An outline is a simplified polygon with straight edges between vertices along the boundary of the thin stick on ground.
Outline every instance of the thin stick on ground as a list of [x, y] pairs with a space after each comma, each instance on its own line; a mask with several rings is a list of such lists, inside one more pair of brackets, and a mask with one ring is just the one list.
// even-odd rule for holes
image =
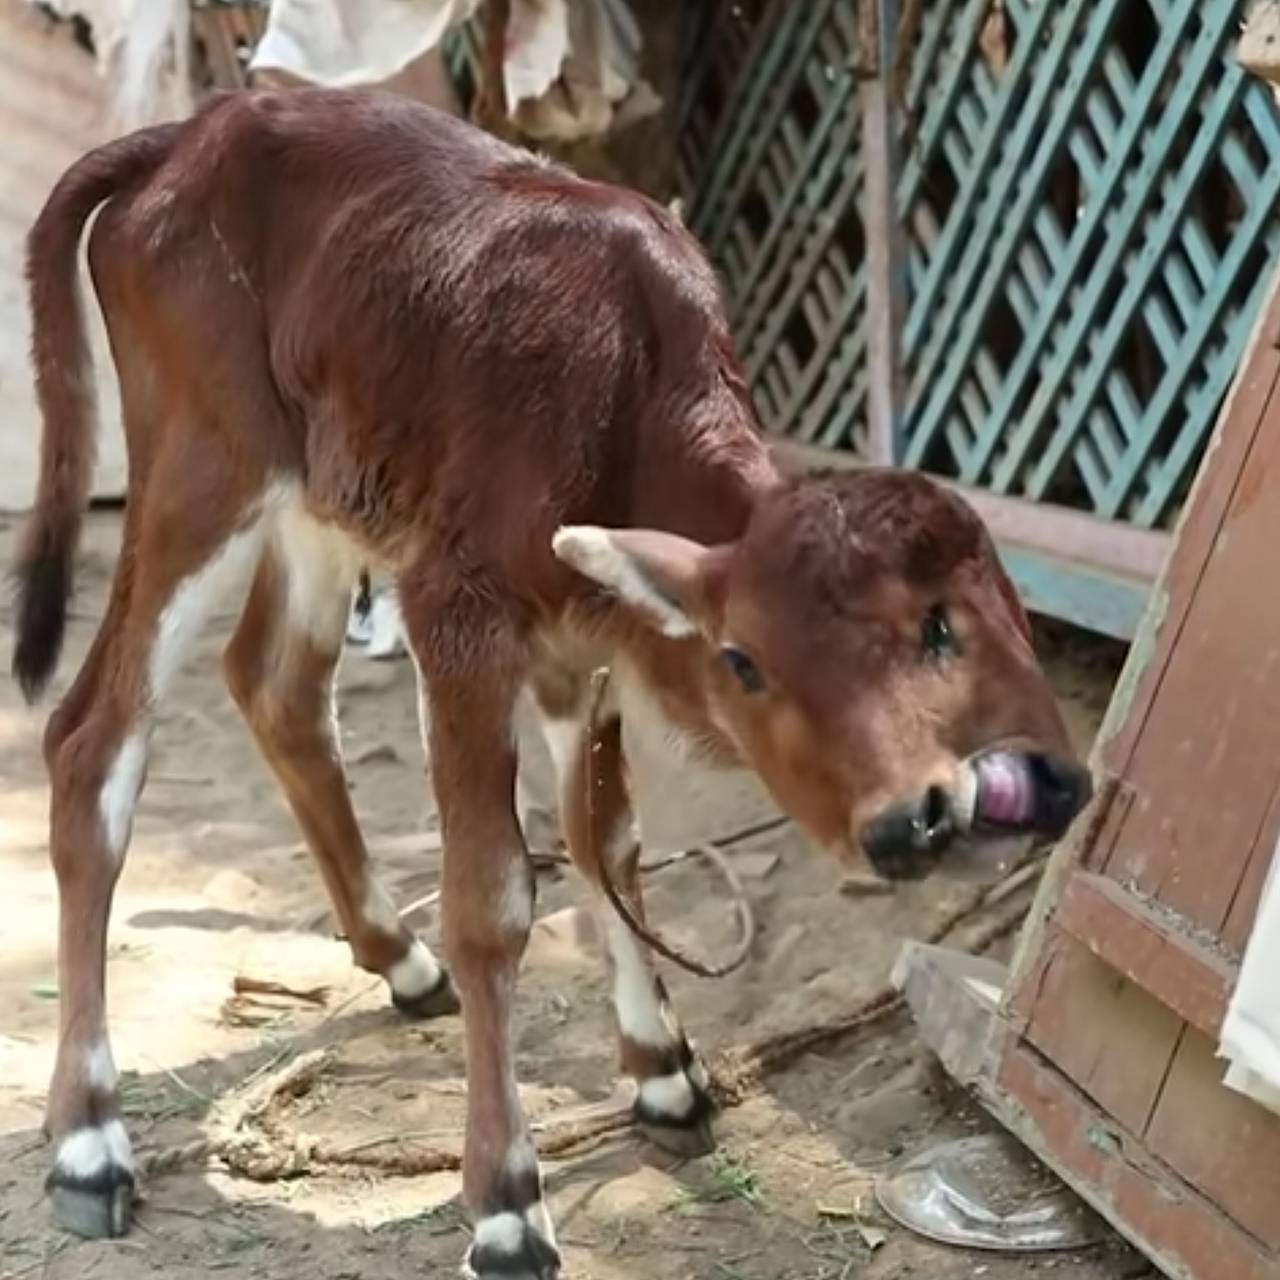
[[[311, 1090], [337, 1061], [333, 1050], [319, 1050], [301, 1055], [269, 1074], [258, 1073], [250, 1086], [220, 1108], [223, 1118], [211, 1135], [180, 1146], [142, 1154], [138, 1172], [149, 1178], [189, 1165], [218, 1159], [231, 1171], [252, 1180], [267, 1182], [328, 1169], [357, 1169], [387, 1176], [418, 1176], [461, 1169], [461, 1133], [455, 1145], [418, 1144], [411, 1133], [347, 1145], [292, 1130], [282, 1113], [288, 1101]], [[719, 1054], [711, 1072], [713, 1090], [722, 1107], [738, 1106], [762, 1086], [763, 1080], [811, 1051], [870, 1028], [905, 1006], [900, 992], [886, 983], [843, 1014], [731, 1048]], [[978, 955], [1019, 927], [1030, 904], [1018, 891], [1032, 886], [1043, 862], [1023, 866], [995, 885], [974, 892], [941, 920], [925, 939], [934, 944], [952, 936], [956, 948]], [[629, 1097], [586, 1114], [550, 1116], [535, 1127], [538, 1154], [549, 1160], [576, 1154], [589, 1143], [632, 1128], [632, 1109]]]

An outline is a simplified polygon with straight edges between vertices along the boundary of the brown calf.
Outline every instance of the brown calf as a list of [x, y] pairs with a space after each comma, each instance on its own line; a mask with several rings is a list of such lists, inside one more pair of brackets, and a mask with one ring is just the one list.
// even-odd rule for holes
[[[145, 130], [84, 157], [58, 184], [29, 238], [35, 366], [45, 425], [38, 497], [20, 557], [16, 676], [34, 698], [56, 665], [93, 450], [91, 379], [75, 268], [82, 226], [100, 204], [88, 254], [121, 383], [131, 476], [123, 547], [104, 621], [80, 674], [50, 719], [44, 747], [52, 785], [51, 852], [61, 893], [61, 1036], [47, 1114], [57, 1149], [49, 1184], [62, 1221], [92, 1235], [125, 1230], [132, 1186], [129, 1142], [120, 1120], [102, 989], [108, 912], [144, 777], [155, 709], [216, 600], [248, 599], [225, 661], [228, 684], [304, 831], [359, 965], [385, 976], [399, 1008], [427, 1017], [464, 1010], [469, 1087], [464, 1186], [477, 1222], [469, 1265], [483, 1277], [554, 1277], [559, 1265], [534, 1151], [518, 1100], [509, 1023], [517, 969], [534, 914], [534, 882], [514, 808], [513, 706], [524, 688], [534, 691], [558, 767], [566, 842], [586, 875], [604, 859], [637, 906], [636, 848], [618, 729], [622, 717], [658, 718], [677, 744], [715, 761], [748, 764], [823, 846], [901, 878], [988, 839], [1061, 834], [1089, 792], [1029, 643], [1025, 618], [980, 523], [963, 503], [920, 476], [878, 472], [831, 483], [783, 481], [769, 461], [733, 356], [713, 273], [692, 238], [660, 206], [541, 163], [439, 113], [380, 94], [299, 90], [220, 96], [186, 123]], [[452, 977], [405, 927], [373, 875], [345, 784], [330, 702], [353, 583], [366, 561], [393, 573], [419, 674], [444, 837], [443, 938]], [[637, 1119], [660, 1144], [689, 1153], [708, 1145], [706, 1082], [637, 937], [605, 910], [624, 1069], [638, 1080]], [[585, 822], [582, 741], [590, 672], [613, 669], [592, 823]]]

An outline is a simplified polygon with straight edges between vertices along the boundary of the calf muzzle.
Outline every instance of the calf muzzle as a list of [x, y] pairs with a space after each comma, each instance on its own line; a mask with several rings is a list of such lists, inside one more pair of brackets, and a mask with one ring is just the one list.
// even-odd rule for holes
[[1001, 749], [980, 754], [965, 762], [953, 787], [933, 785], [911, 800], [890, 807], [869, 821], [861, 832], [861, 845], [875, 872], [886, 878], [896, 880], [920, 879], [929, 874], [952, 846], [1022, 836], [1052, 841], [1061, 838], [1092, 796], [1092, 781], [1086, 768], [1069, 757]]

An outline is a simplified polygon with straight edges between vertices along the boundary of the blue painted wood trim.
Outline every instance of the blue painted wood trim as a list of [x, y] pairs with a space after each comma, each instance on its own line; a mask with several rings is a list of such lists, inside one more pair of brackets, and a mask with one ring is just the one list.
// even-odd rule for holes
[[1136, 636], [1154, 583], [1111, 573], [1098, 568], [1052, 557], [1012, 544], [998, 545], [1000, 558], [1029, 611], [1069, 622], [1084, 628], [1125, 641], [1130, 641]]

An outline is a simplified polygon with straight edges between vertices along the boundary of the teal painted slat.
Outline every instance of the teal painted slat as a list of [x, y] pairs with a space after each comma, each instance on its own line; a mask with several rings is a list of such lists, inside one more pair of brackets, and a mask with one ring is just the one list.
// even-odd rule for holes
[[836, 191], [828, 210], [819, 215], [814, 232], [798, 261], [790, 269], [786, 291], [762, 316], [763, 324], [758, 336], [741, 335], [739, 341], [750, 343], [746, 358], [748, 375], [752, 376], [767, 356], [768, 350], [778, 339], [812, 278], [829, 246], [842, 216], [854, 205], [862, 179], [862, 168], [859, 155], [854, 154], [844, 164], [844, 179]]
[[[1185, 271], [1180, 262], [1171, 261], [1166, 271], [1165, 281], [1178, 308], [1183, 325], [1190, 323], [1198, 299], [1211, 281], [1216, 271], [1216, 256], [1195, 222], [1188, 219], [1181, 228], [1182, 248], [1197, 278], [1193, 280]], [[1117, 51], [1109, 51], [1103, 62], [1105, 78], [1116, 98], [1122, 104], [1129, 102], [1136, 92], [1136, 85], [1122, 56]], [[1120, 127], [1102, 101], [1103, 94], [1099, 93], [1095, 98], [1099, 109], [1089, 117], [1104, 143], [1109, 146]]]
[[[1090, 345], [1093, 355], [1060, 420], [1058, 433], [1041, 452], [1027, 493], [1042, 492], [1061, 456], [1076, 417], [1091, 402], [1107, 364], [1170, 243], [1189, 200], [1221, 138], [1242, 89], [1242, 72], [1228, 68], [1204, 111], [1201, 128], [1179, 170], [1165, 179], [1160, 211], [1153, 214], [1136, 251], [1124, 272], [1124, 287], [1117, 301], [1109, 309], [1100, 330], [1092, 328]], [[1052, 401], [1038, 397], [1031, 412], [1025, 415], [1009, 444], [1009, 451], [993, 473], [993, 485], [999, 490], [1009, 483], [1031, 441], [1037, 437], [1038, 426]], [[1232, 283], [1223, 266], [1214, 285], [1219, 292]], [[1150, 436], [1139, 429], [1135, 436]]]
[[[1187, 408], [1192, 421], [1200, 424], [1200, 431], [1182, 431], [1167, 456], [1151, 466], [1154, 472], [1147, 495], [1133, 516], [1133, 523], [1148, 527], [1156, 525], [1167, 506], [1169, 494], [1179, 482], [1193, 455], [1199, 451], [1213, 427], [1217, 411], [1236, 373], [1257, 313], [1269, 287], [1271, 276], [1269, 271], [1259, 275], [1243, 306], [1228, 322], [1226, 340], [1222, 349], [1208, 363], [1208, 375], [1202, 387], [1188, 401]], [[1268, 260], [1274, 266], [1280, 254], [1280, 237], [1273, 234]]]
[[866, 330], [860, 324], [848, 330], [848, 336], [828, 362], [824, 361], [825, 383], [805, 408], [803, 438], [827, 441], [833, 437], [841, 438], [851, 430], [855, 405], [849, 391], [861, 384], [865, 390], [866, 372]]
[[[963, 368], [979, 336], [992, 299], [1016, 245], [1040, 197], [1057, 150], [1057, 139], [1068, 125], [1086, 85], [1090, 70], [1115, 15], [1111, 9], [1097, 9], [1072, 57], [1067, 76], [1056, 97], [1048, 123], [1034, 122], [1034, 136], [1021, 139], [1038, 143], [1028, 165], [1018, 151], [973, 234], [974, 246], [968, 257], [973, 266], [952, 294], [952, 303], [930, 337], [922, 359], [926, 365], [945, 354], [946, 368], [920, 414], [909, 423], [910, 441], [906, 459], [909, 465], [920, 465], [939, 418], [963, 373]], [[966, 474], [979, 474], [984, 451], [982, 441], [964, 469]], [[1036, 353], [1030, 343], [1023, 343], [1029, 362]], [[991, 417], [996, 424], [1005, 416], [996, 410]], [[1016, 190], [1011, 209], [1006, 197]], [[994, 247], [990, 239], [998, 234]]]
[[774, 72], [752, 120], [752, 128], [742, 133], [735, 148], [727, 152], [720, 166], [722, 198], [718, 204], [709, 203], [701, 220], [699, 233], [713, 253], [732, 220], [766, 148], [770, 143], [788, 106], [788, 101], [812, 56], [834, 0], [814, 0], [810, 5], [795, 5], [796, 10], [809, 15], [809, 21], [796, 35], [795, 47], [788, 51], [788, 60]]
[[[1053, 372], [1038, 387], [1028, 410], [1044, 412], [1056, 397], [1084, 338], [1109, 281], [1113, 279], [1127, 247], [1127, 238], [1116, 234], [1120, 229], [1136, 227], [1142, 209], [1150, 202], [1154, 185], [1167, 156], [1157, 144], [1146, 147], [1136, 169], [1125, 173], [1144, 133], [1146, 119], [1179, 47], [1177, 23], [1172, 19], [1158, 40], [1128, 110], [1123, 132], [1117, 137], [1083, 217], [1073, 229], [1066, 256], [1059, 262], [1055, 287], [1042, 301], [1037, 325], [1024, 339], [999, 401], [993, 406], [991, 424], [978, 442], [964, 479], [973, 484], [982, 476], [997, 446], [1029, 445], [1032, 435], [1024, 412], [1011, 432], [1008, 418], [1057, 323], [1060, 311], [1070, 302], [1065, 331], [1055, 336]], [[1183, 61], [1190, 74], [1203, 76], [1214, 57], [1219, 34], [1204, 30]], [[1094, 254], [1086, 280], [1080, 280], [1088, 252], [1102, 228], [1115, 192], [1123, 192], [1122, 203], [1100, 252]], [[1164, 120], [1175, 131], [1194, 107], [1185, 97]], [[1181, 0], [1178, 14], [1184, 23], [1197, 6], [1198, 0]], [[953, 372], [946, 371], [938, 394], [944, 394]], [[1006, 473], [1002, 487], [1010, 484]]]
[[950, 124], [958, 96], [966, 89], [968, 70], [975, 56], [978, 34], [989, 10], [989, 0], [968, 0], [954, 37], [948, 47], [949, 58], [943, 75], [934, 77], [925, 101], [926, 110], [915, 143], [907, 157], [897, 192], [899, 210], [909, 209], [918, 197], [927, 167]]
[[770, 315], [776, 315], [778, 289], [787, 290], [788, 281], [793, 281], [799, 255], [814, 250], [813, 240], [817, 237], [829, 239], [838, 221], [839, 214], [855, 196], [861, 172], [860, 160], [855, 147], [860, 121], [852, 101], [846, 127], [841, 129], [835, 145], [828, 149], [810, 183], [804, 189], [802, 203], [782, 234], [773, 253], [774, 262], [754, 288], [754, 296], [739, 307], [735, 320], [735, 335], [740, 348], [749, 349], [757, 344], [757, 331]]
[[867, 276], [865, 262], [856, 271], [851, 279], [845, 303], [833, 318], [827, 332], [821, 336], [814, 354], [806, 370], [799, 379], [783, 409], [784, 419], [789, 422], [794, 419], [812, 391], [815, 383], [841, 334], [852, 320], [865, 306]]
[[1030, 611], [1063, 619], [1089, 630], [1128, 642], [1136, 633], [1151, 589], [1148, 583], [1045, 557], [1017, 546], [1001, 545], [998, 549], [1003, 565]]
[[[962, 78], [954, 67], [940, 67], [936, 65], [943, 38], [952, 21], [955, 6], [953, 0], [942, 0], [927, 7], [922, 20], [920, 43], [913, 61], [905, 97], [910, 109], [918, 118], [922, 106], [937, 105], [945, 119], [948, 109], [944, 103], [935, 103], [939, 82], [961, 84]], [[979, 6], [971, 3], [968, 10], [974, 23], [981, 23], [977, 15]], [[922, 153], [927, 156], [927, 149]]]
[[[1054, 497], [1088, 512], [1146, 526], [1167, 524], [1203, 445], [1257, 309], [1260, 245], [1280, 254], [1280, 115], [1264, 90], [1221, 98], [1240, 0], [1144, 0], [1157, 20], [1146, 48], [1122, 47], [1109, 23], [1134, 0], [1003, 0], [1011, 37], [1006, 64], [990, 67], [976, 40], [989, 0], [933, 0], [927, 5], [906, 91], [920, 129], [890, 184], [905, 227], [895, 269], [906, 282], [908, 312], [897, 347], [911, 328], [914, 382], [899, 412], [911, 433], [909, 463], [924, 456], [923, 423], [938, 446], [929, 465], [986, 489]], [[821, 448], [871, 448], [863, 422], [871, 407], [882, 422], [892, 359], [869, 364], [867, 276], [854, 245], [836, 229], [861, 216], [861, 96], [840, 56], [852, 48], [860, 0], [830, 0], [822, 23], [815, 4], [776, 0], [752, 36], [749, 66], [733, 54], [734, 110], [706, 112], [687, 154], [697, 165], [694, 230], [712, 239], [747, 376], [767, 427]], [[1070, 560], [1011, 546], [1000, 549], [1031, 607], [1124, 637], [1136, 627], [1146, 587]], [[1200, 182], [1211, 166], [1240, 192], [1239, 212], [1224, 211], [1217, 189]], [[812, 127], [795, 115], [793, 86], [806, 86], [817, 111]], [[1060, 185], [1068, 167], [1079, 188]]]
[[[806, 149], [801, 155], [795, 176], [783, 194], [768, 231], [744, 279], [733, 286], [738, 308], [751, 299], [752, 293], [766, 268], [774, 259], [774, 252], [788, 229], [802, 224], [792, 221], [792, 215], [812, 180], [814, 171], [828, 146], [837, 155], [849, 146], [856, 134], [859, 121], [852, 101], [856, 83], [852, 73], [844, 72], [832, 86], [830, 96]], [[816, 201], [806, 201], [811, 219], [817, 208]]]
[[772, 87], [772, 77], [788, 52], [791, 33], [801, 15], [802, 6], [775, 0], [770, 11], [779, 14], [776, 23], [768, 17], [758, 26], [751, 54], [744, 63], [740, 78], [731, 93], [712, 144], [709, 176], [690, 202], [689, 225], [701, 236], [708, 214], [717, 208], [725, 185], [731, 177], [742, 147], [750, 135], [763, 101]]
[[[1087, 0], [1066, 0], [1058, 5], [1041, 5], [1033, 12], [1026, 32], [1021, 32], [994, 109], [989, 115], [983, 143], [961, 180], [960, 187], [932, 256], [927, 277], [913, 302], [904, 328], [903, 349], [907, 360], [917, 357], [927, 325], [936, 320], [941, 291], [947, 290], [942, 328], [960, 311], [962, 290], [956, 287], [958, 279], [970, 279], [984, 250], [980, 232], [975, 232], [974, 222], [991, 220], [1018, 172], [1021, 152], [1039, 137], [1039, 114], [1052, 93], [1057, 69], [1070, 51], [1071, 37], [1087, 5]], [[1057, 16], [1047, 50], [1038, 54], [1040, 34], [1051, 13]], [[1001, 162], [990, 183], [986, 181], [998, 158]], [[1036, 74], [1041, 58], [1047, 74]], [[960, 266], [954, 264], [958, 253]]]
[[[1207, 297], [1198, 324], [1188, 331], [1176, 360], [1150, 405], [1131, 446], [1136, 457], [1146, 456], [1165, 416], [1184, 392], [1191, 372], [1201, 360], [1203, 348], [1213, 334], [1224, 311], [1241, 267], [1264, 232], [1271, 208], [1280, 196], [1280, 159], [1269, 167], [1270, 182], [1263, 186], [1264, 198], [1250, 207], [1223, 262], [1223, 269], [1216, 286]], [[1110, 517], [1118, 514], [1130, 489], [1132, 473], [1121, 471], [1098, 509]], [[1136, 523], [1153, 524], [1159, 512], [1147, 502], [1136, 513]], [[1199, 424], [1202, 431], [1207, 431], [1212, 424], [1207, 419]], [[1265, 275], [1259, 277], [1260, 286], [1265, 280]]]

